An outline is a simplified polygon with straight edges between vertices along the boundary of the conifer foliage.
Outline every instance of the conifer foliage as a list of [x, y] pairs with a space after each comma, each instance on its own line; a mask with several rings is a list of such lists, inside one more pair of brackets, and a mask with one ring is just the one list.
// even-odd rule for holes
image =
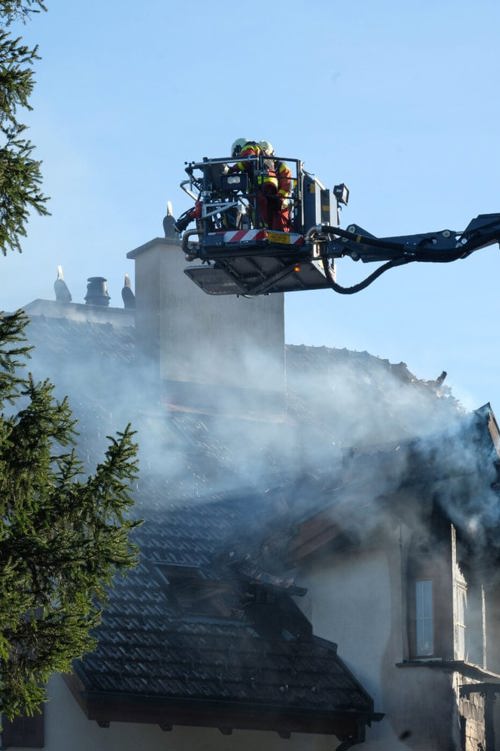
[[19, 311], [11, 315], [0, 315], [0, 712], [10, 718], [22, 713], [32, 714], [44, 697], [44, 686], [53, 671], [70, 671], [72, 660], [93, 648], [91, 629], [96, 626], [113, 574], [134, 564], [137, 552], [129, 540], [129, 533], [138, 522], [129, 520], [127, 513], [132, 503], [130, 488], [137, 475], [136, 447], [130, 426], [110, 439], [105, 456], [91, 476], [84, 475], [75, 451], [75, 423], [67, 400], [56, 401], [50, 381], [38, 382], [23, 371], [29, 352], [25, 337], [26, 315]]
[[12, 24], [17, 21], [25, 21], [32, 13], [47, 9], [41, 0], [0, 0], [0, 249], [4, 255], [10, 250], [21, 250], [20, 239], [26, 235], [26, 228], [31, 209], [42, 215], [49, 213], [46, 207], [47, 199], [41, 191], [41, 179], [40, 162], [33, 158], [34, 147], [26, 136], [26, 126], [18, 120], [18, 109], [32, 109], [29, 102], [34, 84], [32, 64], [38, 59], [38, 48], [26, 46], [19, 37], [11, 34]]

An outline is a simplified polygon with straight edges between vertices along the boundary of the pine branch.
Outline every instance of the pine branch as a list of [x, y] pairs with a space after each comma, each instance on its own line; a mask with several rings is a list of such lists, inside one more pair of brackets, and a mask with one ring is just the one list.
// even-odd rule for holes
[[45, 216], [49, 213], [46, 205], [48, 200], [41, 190], [41, 162], [33, 158], [34, 145], [25, 137], [26, 126], [17, 119], [19, 109], [31, 110], [30, 99], [34, 88], [33, 65], [39, 58], [37, 46], [31, 48], [22, 43], [21, 37], [12, 37], [7, 29], [14, 20], [26, 21], [30, 14], [47, 8], [40, 0], [0, 0], [0, 18], [6, 28], [0, 30], [0, 247], [4, 256], [8, 250], [21, 250], [21, 238], [26, 236], [31, 211]]
[[129, 517], [133, 501], [130, 490], [138, 471], [133, 429], [128, 424], [124, 431], [108, 437], [109, 443], [103, 460], [89, 477], [84, 475], [75, 445], [76, 435], [75, 424], [67, 399], [56, 401], [50, 381], [36, 382], [30, 374], [22, 375], [22, 369], [30, 352], [25, 341], [26, 316], [19, 311], [11, 316], [0, 316], [0, 681], [0, 709], [8, 717], [33, 712], [44, 698], [42, 687], [52, 672], [70, 670], [72, 660], [90, 650], [94, 644], [91, 631], [97, 624], [114, 574], [135, 564], [138, 550], [130, 543], [129, 534], [139, 522]]

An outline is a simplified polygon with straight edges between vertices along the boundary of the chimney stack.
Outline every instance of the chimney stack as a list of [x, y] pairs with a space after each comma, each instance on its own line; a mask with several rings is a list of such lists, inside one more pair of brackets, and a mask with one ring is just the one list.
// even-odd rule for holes
[[190, 264], [186, 259], [178, 239], [169, 236], [164, 238], [156, 238], [128, 253], [127, 257], [135, 261], [136, 328], [138, 346], [146, 356], [158, 364], [159, 375], [173, 401], [216, 401], [215, 409], [228, 408], [228, 401], [241, 412], [257, 411], [276, 415], [282, 412], [285, 389], [284, 354], [284, 296], [279, 294], [247, 298], [230, 295], [219, 296], [207, 295], [183, 273]]
[[87, 305], [109, 306], [110, 296], [108, 292], [107, 280], [104, 277], [88, 277], [87, 284], [87, 293], [84, 299]]

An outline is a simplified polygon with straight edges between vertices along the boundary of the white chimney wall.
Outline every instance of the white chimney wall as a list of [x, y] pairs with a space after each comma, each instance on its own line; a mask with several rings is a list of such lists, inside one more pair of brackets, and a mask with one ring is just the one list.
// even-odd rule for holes
[[183, 273], [188, 264], [177, 240], [170, 238], [156, 238], [128, 253], [127, 257], [135, 260], [136, 323], [139, 345], [145, 355], [158, 361], [160, 378], [168, 381], [218, 385], [283, 393], [285, 384], [284, 365], [284, 295], [278, 294], [246, 298], [231, 295], [215, 296], [206, 294]]

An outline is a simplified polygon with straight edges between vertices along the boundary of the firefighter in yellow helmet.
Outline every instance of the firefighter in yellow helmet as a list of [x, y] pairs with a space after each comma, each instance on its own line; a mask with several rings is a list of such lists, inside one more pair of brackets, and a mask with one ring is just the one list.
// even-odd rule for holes
[[233, 143], [231, 149], [231, 155], [233, 158], [239, 156], [240, 152], [243, 147], [248, 141], [248, 139], [244, 138], [237, 138]]

